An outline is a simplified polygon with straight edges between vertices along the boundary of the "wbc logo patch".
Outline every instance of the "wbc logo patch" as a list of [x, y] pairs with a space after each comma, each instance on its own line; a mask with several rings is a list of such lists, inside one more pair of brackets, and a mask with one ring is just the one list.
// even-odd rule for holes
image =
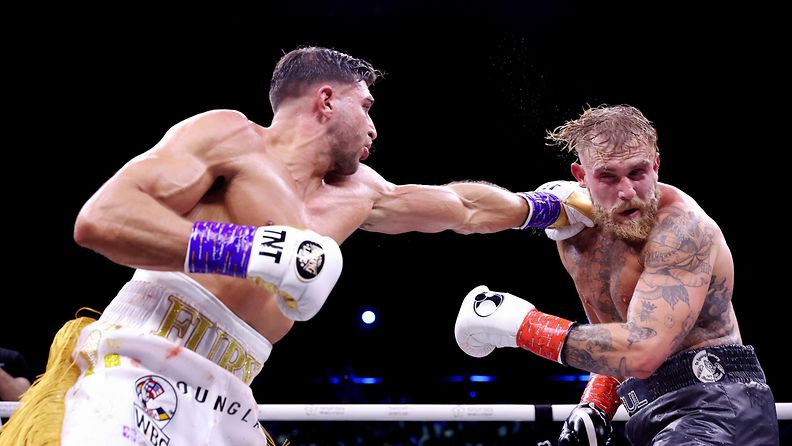
[[170, 440], [169, 436], [163, 431], [175, 415], [177, 408], [177, 395], [173, 386], [165, 378], [155, 375], [147, 375], [138, 379], [135, 383], [135, 389], [137, 400], [134, 405], [133, 413], [134, 417], [133, 424], [137, 430], [139, 435], [142, 434], [147, 443], [156, 446], [167, 446]]

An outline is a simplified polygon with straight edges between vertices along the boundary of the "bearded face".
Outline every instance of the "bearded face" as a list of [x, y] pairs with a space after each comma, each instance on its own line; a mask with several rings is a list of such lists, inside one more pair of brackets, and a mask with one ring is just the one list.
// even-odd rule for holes
[[[605, 231], [613, 234], [617, 237], [629, 242], [641, 242], [646, 241], [654, 225], [657, 214], [660, 195], [659, 189], [655, 186], [654, 192], [648, 200], [642, 200], [636, 197], [628, 202], [621, 202], [608, 209], [597, 203], [593, 203], [594, 222]], [[633, 213], [637, 211], [639, 216], [635, 218], [626, 218], [625, 213]]]

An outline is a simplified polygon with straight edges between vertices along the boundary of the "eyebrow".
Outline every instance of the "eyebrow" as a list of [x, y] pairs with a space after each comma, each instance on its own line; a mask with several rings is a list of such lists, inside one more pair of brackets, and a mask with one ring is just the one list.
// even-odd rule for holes
[[[648, 160], [643, 160], [633, 164], [629, 166], [628, 170], [631, 171], [640, 168], [645, 168], [651, 165], [651, 162]], [[594, 171], [595, 174], [609, 173], [613, 171], [609, 166], [605, 166], [603, 167], [595, 168]]]

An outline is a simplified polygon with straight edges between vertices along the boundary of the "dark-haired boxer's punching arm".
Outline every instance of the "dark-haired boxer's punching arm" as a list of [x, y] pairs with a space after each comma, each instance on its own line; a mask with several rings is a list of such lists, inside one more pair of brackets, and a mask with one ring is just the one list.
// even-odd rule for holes
[[[590, 203], [584, 189], [572, 184], [550, 192], [539, 191], [535, 192], [513, 193], [498, 186], [485, 182], [457, 182], [440, 186], [414, 184], [396, 185], [385, 180], [372, 169], [362, 165], [357, 176], [373, 189], [376, 197], [371, 211], [361, 228], [369, 231], [385, 233], [400, 233], [414, 231], [433, 233], [448, 230], [463, 234], [496, 232], [512, 228], [543, 228], [552, 225], [555, 231], [579, 230], [594, 223], [585, 215], [590, 212]], [[576, 210], [575, 205], [584, 210]]]
[[356, 175], [373, 190], [375, 195], [372, 208], [361, 228], [369, 231], [393, 234], [414, 231], [432, 233], [448, 230], [463, 234], [476, 233], [490, 233], [522, 225], [530, 208], [520, 196], [495, 185], [483, 182], [462, 182], [439, 186], [414, 184], [396, 185], [385, 180], [378, 173], [362, 164]]

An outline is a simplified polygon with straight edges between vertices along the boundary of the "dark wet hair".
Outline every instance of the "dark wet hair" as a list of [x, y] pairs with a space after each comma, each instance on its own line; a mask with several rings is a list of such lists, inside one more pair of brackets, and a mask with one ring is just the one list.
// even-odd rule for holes
[[332, 49], [321, 47], [303, 47], [291, 51], [283, 56], [276, 65], [270, 84], [269, 96], [273, 111], [277, 111], [278, 107], [286, 98], [299, 96], [304, 93], [306, 89], [320, 82], [337, 82], [353, 84], [364, 80], [369, 87], [382, 76], [381, 72], [375, 69], [369, 62]]

